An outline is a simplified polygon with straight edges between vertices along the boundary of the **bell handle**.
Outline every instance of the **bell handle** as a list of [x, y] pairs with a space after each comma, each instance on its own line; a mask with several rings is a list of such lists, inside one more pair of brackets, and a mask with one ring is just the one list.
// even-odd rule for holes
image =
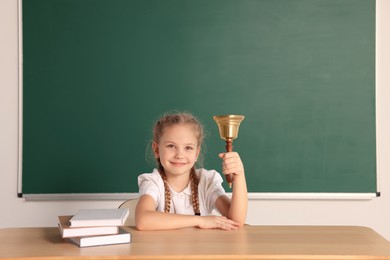
[[[227, 138], [226, 141], [226, 151], [228, 152], [232, 152], [233, 150], [233, 139], [229, 138]], [[230, 188], [232, 188], [232, 184], [234, 181], [234, 175], [232, 174], [227, 174], [229, 175], [225, 175], [226, 180]]]

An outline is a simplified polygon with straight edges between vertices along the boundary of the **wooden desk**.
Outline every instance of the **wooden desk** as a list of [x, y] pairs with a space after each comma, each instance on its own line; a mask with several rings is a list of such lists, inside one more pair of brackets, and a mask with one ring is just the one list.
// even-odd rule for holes
[[138, 231], [128, 226], [133, 236], [131, 244], [114, 245], [84, 248], [80, 248], [61, 239], [57, 228], [12, 228], [0, 229], [0, 258], [43, 259], [180, 259], [294, 259], [390, 259], [390, 243], [371, 229], [363, 227], [287, 226], [246, 226], [236, 231], [189, 229], [166, 231]]

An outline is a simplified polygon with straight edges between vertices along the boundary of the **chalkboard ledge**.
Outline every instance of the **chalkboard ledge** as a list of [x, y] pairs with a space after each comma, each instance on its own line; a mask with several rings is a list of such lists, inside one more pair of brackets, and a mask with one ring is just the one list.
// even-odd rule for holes
[[[274, 192], [261, 192], [251, 193], [248, 193], [248, 200], [370, 200], [381, 195], [379, 192], [367, 193], [318, 193], [320, 192], [312, 193], [299, 192], [301, 193], [289, 192], [278, 193]], [[18, 197], [22, 197], [27, 201], [50, 201], [73, 200], [81, 201], [84, 200], [119, 200], [121, 201], [140, 197], [138, 193], [72, 193], [70, 194], [18, 194]], [[231, 196], [231, 193], [227, 193], [228, 196]]]
[[249, 193], [247, 198], [254, 200], [313, 200], [370, 200], [376, 197], [380, 197], [380, 192], [366, 193], [344, 193], [310, 192], [283, 192], [279, 193], [269, 192], [263, 193]]
[[65, 194], [64, 192], [60, 194], [22, 194], [21, 198], [23, 198], [27, 201], [61, 201], [66, 200], [64, 201], [72, 200], [79, 201], [88, 200], [86, 201], [95, 200], [108, 200], [112, 201], [119, 200], [121, 201], [130, 199], [134, 199], [139, 197], [139, 193], [69, 193]]

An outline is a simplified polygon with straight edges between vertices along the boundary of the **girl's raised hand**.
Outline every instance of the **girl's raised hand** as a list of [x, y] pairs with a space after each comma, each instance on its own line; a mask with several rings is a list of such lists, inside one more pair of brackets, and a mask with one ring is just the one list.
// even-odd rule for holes
[[244, 174], [244, 167], [240, 157], [238, 153], [236, 152], [228, 152], [226, 153], [220, 153], [219, 156], [222, 160], [222, 173], [225, 175], [232, 174], [237, 175]]
[[239, 223], [223, 216], [200, 216], [199, 218], [199, 222], [198, 227], [202, 229], [216, 229], [231, 230], [235, 230], [239, 228]]

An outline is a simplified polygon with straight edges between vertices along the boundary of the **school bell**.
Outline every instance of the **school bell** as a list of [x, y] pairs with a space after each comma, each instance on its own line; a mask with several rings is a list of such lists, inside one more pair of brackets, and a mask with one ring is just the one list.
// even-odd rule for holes
[[[221, 139], [225, 140], [226, 144], [226, 151], [229, 152], [233, 151], [233, 140], [237, 138], [238, 136], [239, 127], [241, 122], [245, 117], [242, 115], [221, 115], [219, 116], [213, 116], [213, 118], [217, 124], [218, 126], [219, 132]], [[226, 175], [226, 179], [231, 189], [232, 185], [234, 178], [232, 174], [228, 175]]]

